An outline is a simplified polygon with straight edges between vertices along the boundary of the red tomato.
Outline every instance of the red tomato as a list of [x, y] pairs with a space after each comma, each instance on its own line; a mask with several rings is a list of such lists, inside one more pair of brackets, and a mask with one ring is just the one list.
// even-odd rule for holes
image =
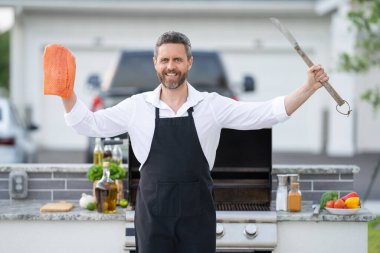
[[335, 201], [331, 200], [327, 202], [326, 205], [327, 208], [334, 208], [334, 202]]
[[345, 208], [345, 204], [343, 200], [341, 199], [337, 199], [339, 200], [335, 201], [334, 206], [334, 208], [344, 209]]

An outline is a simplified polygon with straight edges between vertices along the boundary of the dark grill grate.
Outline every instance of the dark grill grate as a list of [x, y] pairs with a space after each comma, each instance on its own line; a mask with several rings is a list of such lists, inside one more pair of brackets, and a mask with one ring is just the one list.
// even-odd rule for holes
[[270, 208], [268, 204], [266, 203], [254, 203], [240, 202], [234, 203], [236, 202], [228, 202], [226, 203], [216, 203], [216, 205], [215, 207], [217, 211], [270, 211]]

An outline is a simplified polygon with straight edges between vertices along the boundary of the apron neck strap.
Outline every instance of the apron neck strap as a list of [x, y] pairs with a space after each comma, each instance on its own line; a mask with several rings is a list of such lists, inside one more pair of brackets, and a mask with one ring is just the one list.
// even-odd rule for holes
[[[159, 113], [159, 108], [157, 107], [156, 106], [155, 111], [156, 119], [159, 119], [160, 118]], [[192, 117], [193, 107], [190, 107], [187, 111], [190, 117]]]
[[192, 117], [193, 107], [190, 107], [187, 111], [190, 117]]
[[159, 108], [157, 107], [156, 106], [155, 111], [156, 119], [157, 119], [161, 118], [159, 116]]

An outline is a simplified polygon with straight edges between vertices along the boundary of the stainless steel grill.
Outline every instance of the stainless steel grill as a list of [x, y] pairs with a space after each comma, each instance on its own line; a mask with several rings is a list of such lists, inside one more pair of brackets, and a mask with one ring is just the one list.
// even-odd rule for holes
[[[277, 246], [277, 227], [276, 212], [270, 210], [272, 183], [272, 134], [271, 129], [240, 131], [228, 129], [223, 129], [222, 131], [214, 167], [211, 174], [214, 183], [213, 190], [213, 195], [217, 221], [216, 228], [216, 238], [217, 252], [270, 252]], [[125, 250], [135, 253], [134, 216], [134, 209], [138, 185], [140, 176], [139, 171], [139, 164], [135, 157], [131, 146], [129, 146], [129, 178], [128, 183], [130, 206], [126, 214], [126, 237]]]

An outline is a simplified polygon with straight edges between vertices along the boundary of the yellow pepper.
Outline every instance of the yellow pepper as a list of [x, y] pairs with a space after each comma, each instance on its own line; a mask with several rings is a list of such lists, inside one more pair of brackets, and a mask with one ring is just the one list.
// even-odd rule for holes
[[360, 201], [359, 197], [352, 197], [347, 199], [346, 198], [345, 204], [347, 208], [351, 209], [355, 209], [360, 208]]

